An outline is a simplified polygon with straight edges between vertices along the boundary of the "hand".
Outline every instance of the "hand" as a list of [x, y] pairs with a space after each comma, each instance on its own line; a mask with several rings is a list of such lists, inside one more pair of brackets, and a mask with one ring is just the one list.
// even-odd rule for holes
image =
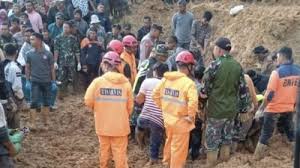
[[79, 62], [77, 66], [77, 71], [80, 71], [81, 69], [81, 64]]
[[57, 86], [56, 81], [52, 81], [51, 84], [51, 92], [55, 92], [57, 90]]
[[57, 70], [58, 70], [58, 65], [56, 61], [54, 64], [54, 69]]
[[25, 89], [28, 91], [32, 90], [31, 89], [31, 84], [29, 80], [26, 80]]
[[82, 66], [82, 71], [87, 73], [87, 66], [85, 65]]

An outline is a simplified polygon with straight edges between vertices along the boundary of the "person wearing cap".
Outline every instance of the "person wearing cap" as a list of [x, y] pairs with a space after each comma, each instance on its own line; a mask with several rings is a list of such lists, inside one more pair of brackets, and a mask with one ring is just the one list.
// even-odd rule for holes
[[40, 14], [39, 13], [35, 11], [34, 6], [32, 1], [26, 1], [25, 5], [26, 7], [26, 12], [28, 16], [32, 26], [33, 30], [38, 33], [42, 32], [43, 26], [42, 18]]
[[101, 22], [97, 16], [97, 14], [96, 16], [95, 14], [91, 16], [90, 28], [93, 27], [97, 29], [97, 33], [98, 41], [102, 43], [100, 44], [104, 47], [106, 36], [105, 30], [103, 26], [102, 27]]
[[98, 18], [100, 20], [100, 24], [104, 27], [106, 33], [109, 32], [111, 32], [111, 23], [110, 19], [105, 13], [105, 8], [104, 4], [100, 3], [99, 3], [97, 7], [97, 12], [95, 14]]
[[232, 142], [232, 131], [234, 127], [234, 119], [239, 112], [241, 117], [247, 112], [249, 96], [245, 82], [243, 70], [240, 64], [229, 54], [232, 49], [230, 39], [221, 37], [216, 41], [213, 53], [216, 58], [208, 67], [205, 71], [203, 79], [203, 85], [201, 89], [200, 95], [202, 99], [207, 99], [207, 115], [206, 141], [207, 145], [207, 167], [213, 167], [217, 164], [218, 156], [221, 161], [227, 161], [230, 156], [230, 146]]
[[23, 12], [22, 12], [19, 19], [20, 19], [20, 23], [23, 24], [25, 24], [27, 28], [31, 28], [32, 26], [27, 13]]
[[145, 35], [146, 36], [149, 32], [150, 32], [152, 23], [151, 18], [150, 16], [144, 16], [143, 20], [144, 24], [143, 27], [140, 28], [137, 33], [137, 39], [140, 43]]
[[198, 111], [198, 96], [196, 86], [194, 81], [190, 78], [193, 74], [195, 62], [193, 55], [187, 51], [183, 51], [179, 53], [176, 59], [178, 72], [168, 72], [164, 74], [164, 78], [162, 80], [155, 88], [153, 92], [152, 97], [156, 105], [162, 110], [165, 130], [166, 130], [166, 140], [163, 153], [163, 164], [171, 168], [180, 168], [184, 167], [188, 153], [190, 132], [195, 126], [194, 124], [196, 112]]
[[284, 132], [286, 135], [289, 143], [294, 149], [294, 140], [295, 142], [293, 116], [295, 111], [295, 107], [297, 96], [297, 89], [299, 89], [300, 81], [300, 68], [293, 63], [293, 52], [291, 48], [287, 47], [282, 47], [277, 54], [277, 63], [279, 66], [276, 70], [272, 71], [270, 78], [264, 98], [263, 104], [260, 109], [264, 109], [263, 115], [264, 117], [263, 124], [258, 144], [257, 144], [254, 156], [257, 161], [263, 158], [267, 155], [267, 151], [269, 147], [269, 141], [273, 134], [274, 129], [277, 123], [279, 118], [283, 118], [283, 122]]
[[172, 25], [172, 33], [177, 37], [179, 46], [188, 50], [189, 49], [192, 35], [191, 34], [192, 25], [194, 18], [193, 14], [190, 12], [186, 11], [186, 7], [187, 3], [186, 0], [179, 0], [178, 3], [178, 5], [179, 11], [173, 15], [172, 20], [171, 27]]
[[154, 88], [161, 82], [161, 78], [163, 78], [164, 73], [168, 71], [168, 66], [165, 64], [159, 62], [154, 65], [153, 70], [153, 77], [145, 79], [142, 84], [138, 94], [135, 99], [136, 103], [140, 104], [140, 105], [144, 104], [143, 109], [137, 120], [137, 125], [135, 134], [140, 147], [144, 147], [144, 137], [145, 131], [150, 130], [150, 159], [149, 163], [150, 165], [158, 163], [160, 147], [163, 140], [164, 130], [164, 126], [163, 122], [162, 111], [155, 104], [152, 98], [152, 93]]
[[144, 80], [149, 77], [151, 78], [153, 73], [153, 66], [158, 63], [165, 63], [168, 58], [168, 50], [165, 44], [160, 44], [158, 45], [157, 45], [152, 53], [149, 58], [148, 58], [141, 63], [138, 68], [139, 71], [138, 71], [137, 75], [133, 88], [135, 94], [138, 94], [140, 87]]
[[268, 49], [263, 46], [259, 46], [254, 48], [253, 53], [258, 60], [257, 64], [256, 65], [256, 70], [264, 75], [268, 75], [267, 76], [271, 75], [272, 71], [276, 69], [276, 52], [270, 53]]
[[128, 79], [118, 71], [118, 67], [121, 63], [121, 60], [119, 56], [116, 52], [108, 51], [103, 57], [101, 65], [102, 70], [105, 74], [100, 77], [96, 78], [89, 86], [84, 97], [85, 105], [93, 111], [95, 120], [95, 125], [96, 133], [98, 137], [100, 146], [99, 154], [100, 164], [100, 168], [108, 168], [111, 157], [111, 151], [114, 162], [116, 168], [128, 168], [127, 157], [128, 136], [130, 132], [129, 122], [129, 118], [133, 108], [134, 99], [133, 98], [131, 85]]
[[159, 38], [159, 37], [162, 32], [162, 26], [156, 25], [158, 24], [153, 24], [149, 33], [141, 40], [140, 47], [139, 64], [140, 64], [149, 57], [153, 47], [154, 47], [154, 45]]
[[54, 59], [52, 54], [49, 50], [48, 52], [43, 45], [43, 38], [42, 34], [34, 32], [30, 38], [31, 45], [33, 46], [33, 49], [26, 53], [26, 82], [25, 87], [27, 90], [31, 90], [31, 107], [29, 115], [30, 115], [30, 124], [29, 129], [34, 130], [37, 128], [36, 125], [37, 110], [43, 105], [41, 109], [42, 119], [45, 130], [48, 130], [49, 122], [49, 115], [51, 100], [51, 91], [56, 90], [57, 86], [56, 85], [56, 80], [54, 64]]
[[203, 66], [204, 66], [203, 58], [205, 55], [207, 51], [210, 38], [211, 38], [212, 30], [211, 26], [209, 23], [213, 16], [211, 12], [209, 11], [205, 11], [201, 20], [194, 20], [192, 27], [191, 34], [192, 34], [192, 38], [190, 46], [190, 50], [196, 53], [197, 62]]
[[55, 6], [51, 7], [50, 8], [48, 11], [48, 15], [47, 13], [48, 19], [48, 25], [49, 25], [55, 22], [56, 20], [56, 14], [58, 13], [62, 13], [62, 17], [63, 16], [65, 20], [70, 20], [72, 18], [73, 10], [70, 10], [65, 4], [65, 0], [55, 0]]
[[55, 18], [55, 22], [50, 24], [48, 27], [48, 30], [50, 34], [50, 38], [53, 39], [54, 39], [63, 32], [63, 28], [64, 18], [62, 13], [57, 13]]

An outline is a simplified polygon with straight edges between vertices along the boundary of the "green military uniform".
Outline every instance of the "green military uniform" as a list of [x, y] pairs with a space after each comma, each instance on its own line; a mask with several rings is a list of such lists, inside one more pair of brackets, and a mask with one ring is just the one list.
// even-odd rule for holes
[[[219, 148], [219, 144], [227, 144], [231, 143], [233, 132], [232, 132], [234, 125], [233, 121], [239, 111], [242, 112], [246, 112], [248, 107], [249, 97], [249, 93], [247, 89], [242, 68], [238, 62], [233, 59], [231, 55], [225, 55], [218, 58], [210, 64], [204, 74], [203, 81], [204, 85], [202, 86], [201, 93], [208, 96], [206, 110], [207, 108], [208, 124], [206, 132], [208, 149], [213, 151]], [[226, 136], [222, 138], [221, 135], [222, 131]], [[213, 134], [213, 132], [217, 132], [217, 134]]]
[[61, 94], [65, 94], [67, 90], [68, 84], [72, 82], [73, 84], [73, 88], [75, 91], [77, 82], [76, 75], [76, 68], [77, 62], [76, 58], [80, 58], [80, 47], [78, 42], [74, 36], [72, 35], [68, 35], [66, 36], [62, 34], [55, 39], [54, 46], [54, 52], [59, 54], [58, 55], [58, 67], [57, 80], [61, 82], [60, 88]]

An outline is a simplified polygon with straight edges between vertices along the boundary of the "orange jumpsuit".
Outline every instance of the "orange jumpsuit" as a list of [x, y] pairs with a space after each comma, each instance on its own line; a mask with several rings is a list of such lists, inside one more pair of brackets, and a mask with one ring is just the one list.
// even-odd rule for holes
[[161, 83], [154, 89], [153, 95], [153, 99], [158, 106], [162, 109], [165, 128], [167, 137], [166, 142], [164, 148], [163, 160], [164, 164], [168, 164], [172, 168], [180, 168], [184, 167], [188, 152], [189, 138], [189, 134], [191, 130], [195, 127], [194, 122], [189, 122], [184, 118], [190, 116], [188, 117], [194, 118], [198, 108], [198, 98], [196, 86], [194, 82], [184, 74], [180, 72], [169, 72], [164, 75]]
[[110, 157], [110, 151], [112, 151], [113, 159], [115, 163], [115, 168], [128, 168], [127, 159], [127, 155], [128, 135], [130, 132], [129, 117], [133, 109], [133, 98], [131, 85], [126, 77], [122, 74], [114, 72], [108, 72], [94, 80], [88, 88], [85, 95], [85, 104], [94, 111], [95, 124], [96, 132], [98, 136], [100, 144], [100, 156], [99, 156], [101, 168], [107, 168]]
[[129, 54], [125, 49], [121, 55], [120, 54], [121, 59], [122, 59], [127, 63], [129, 64], [131, 72], [131, 77], [130, 82], [133, 86], [137, 73], [136, 61], [135, 56], [134, 54]]

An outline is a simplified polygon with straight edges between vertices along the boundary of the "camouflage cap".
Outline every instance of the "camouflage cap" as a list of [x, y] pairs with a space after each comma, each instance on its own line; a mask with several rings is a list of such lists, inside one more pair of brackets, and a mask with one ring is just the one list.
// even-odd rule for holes
[[162, 44], [158, 44], [155, 48], [155, 52], [157, 55], [168, 56], [168, 50], [166, 46], [167, 45]]

